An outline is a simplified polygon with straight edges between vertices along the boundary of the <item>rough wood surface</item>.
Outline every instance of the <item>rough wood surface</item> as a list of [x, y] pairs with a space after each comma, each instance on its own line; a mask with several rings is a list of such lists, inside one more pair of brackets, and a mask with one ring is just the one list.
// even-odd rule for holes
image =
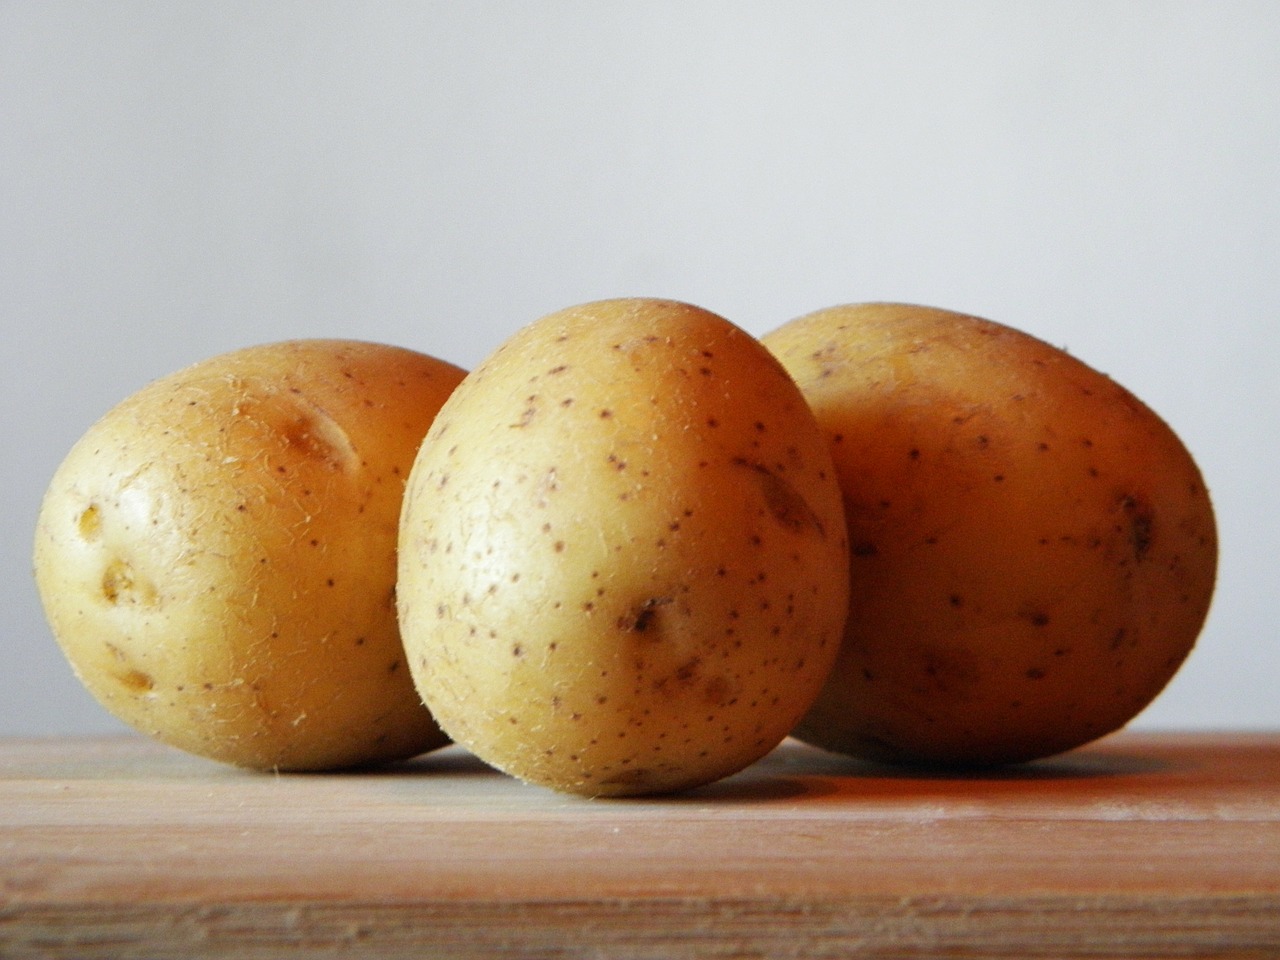
[[561, 796], [504, 778], [454, 747], [391, 769], [342, 775], [269, 775], [221, 767], [136, 738], [0, 740], [0, 957], [77, 957], [503, 957], [1280, 957], [1280, 734], [1123, 734], [1059, 758], [984, 776], [929, 776], [858, 764], [790, 742], [739, 776], [675, 799], [591, 801]]

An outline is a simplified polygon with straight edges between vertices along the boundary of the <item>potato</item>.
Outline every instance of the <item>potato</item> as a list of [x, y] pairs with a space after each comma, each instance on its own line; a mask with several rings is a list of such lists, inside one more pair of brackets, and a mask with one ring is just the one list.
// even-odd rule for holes
[[340, 340], [305, 340], [257, 346], [213, 358], [148, 385], [110, 411], [74, 446], [53, 477], [40, 511], [34, 549], [34, 573], [53, 633], [81, 681], [110, 712], [143, 732], [195, 754], [246, 767], [303, 770], [349, 767], [411, 756], [447, 742], [417, 696], [405, 665], [394, 608], [395, 553], [400, 502], [416, 449], [437, 411], [464, 372], [438, 359], [391, 346]]
[[795, 320], [762, 338], [797, 380], [829, 438], [844, 495], [852, 557], [850, 610], [839, 661], [822, 695], [795, 733], [812, 744], [857, 756], [904, 763], [984, 766], [1022, 761], [1065, 751], [1123, 726], [1157, 696], [1190, 652], [1205, 620], [1214, 586], [1217, 552], [1214, 513], [1197, 465], [1170, 428], [1125, 389], [1066, 353], [1014, 329], [957, 313], [905, 304], [835, 306]]
[[663, 793], [701, 785], [742, 769], [778, 744], [813, 701], [834, 660], [846, 609], [848, 555], [840, 497], [824, 437], [795, 385], [760, 343], [720, 317], [690, 305], [660, 300], [624, 299], [583, 305], [547, 316], [518, 332], [464, 381], [437, 418], [415, 462], [402, 513], [398, 590], [403, 641], [422, 697], [449, 735], [487, 762], [523, 780], [569, 793], [601, 796]]

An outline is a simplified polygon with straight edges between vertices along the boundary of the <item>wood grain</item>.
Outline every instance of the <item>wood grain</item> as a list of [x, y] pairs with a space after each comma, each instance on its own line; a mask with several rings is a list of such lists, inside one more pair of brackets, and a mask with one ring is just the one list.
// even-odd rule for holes
[[503, 957], [1280, 957], [1280, 734], [1182, 735], [1129, 733], [1055, 759], [983, 776], [923, 775], [855, 763], [791, 742], [738, 776], [680, 797], [648, 800], [582, 800], [519, 784], [453, 747], [387, 770], [338, 775], [259, 775], [218, 766], [136, 738], [0, 740], [0, 957], [59, 957]]

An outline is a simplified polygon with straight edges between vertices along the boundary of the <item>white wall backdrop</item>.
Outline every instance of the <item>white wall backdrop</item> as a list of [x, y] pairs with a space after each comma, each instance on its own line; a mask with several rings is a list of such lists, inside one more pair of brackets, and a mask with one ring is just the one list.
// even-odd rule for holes
[[40, 496], [57, 463], [92, 420], [148, 380], [224, 349], [293, 336], [341, 335], [399, 343], [470, 366], [521, 325], [557, 308], [601, 297], [640, 294], [693, 300], [760, 334], [800, 313], [845, 301], [896, 298], [968, 311], [1020, 327], [1067, 348], [1136, 391], [1174, 426], [1201, 463], [1218, 507], [1222, 548], [1219, 590], [1207, 629], [1183, 672], [1137, 723], [1150, 727], [1280, 727], [1276, 486], [1280, 459], [1280, 5], [1273, 2], [598, 2], [0, 2], [0, 329], [7, 368], [1, 382], [0, 735], [118, 730], [78, 686], [47, 631], [30, 576], [30, 542]]

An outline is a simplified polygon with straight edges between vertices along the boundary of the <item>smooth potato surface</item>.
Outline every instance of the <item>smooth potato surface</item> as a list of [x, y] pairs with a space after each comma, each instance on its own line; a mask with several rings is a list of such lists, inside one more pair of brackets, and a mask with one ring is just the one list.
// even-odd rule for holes
[[827, 445], [794, 383], [758, 342], [715, 314], [677, 302], [631, 299], [583, 305], [542, 318], [519, 332], [469, 376], [442, 410], [416, 460], [402, 518], [399, 595], [404, 641], [418, 689], [446, 732], [491, 764], [529, 782], [586, 795], [644, 794], [686, 789], [738, 771], [776, 746], [810, 705], [834, 659], [846, 607], [848, 556], [839, 494]]
[[852, 558], [850, 611], [839, 661], [819, 700], [795, 732], [818, 746], [880, 760], [928, 764], [997, 764], [1027, 760], [1075, 747], [1127, 724], [1165, 686], [1193, 647], [1207, 614], [1214, 585], [1217, 549], [1213, 510], [1197, 465], [1171, 429], [1124, 388], [1062, 351], [1009, 327], [946, 311], [893, 303], [833, 307], [795, 320], [762, 338], [798, 381], [829, 438], [844, 494]]
[[53, 633], [82, 682], [109, 711], [140, 730], [196, 754], [243, 766], [289, 770], [336, 768], [407, 757], [447, 742], [417, 696], [403, 658], [394, 607], [395, 556], [398, 518], [404, 485], [421, 437], [464, 371], [426, 355], [390, 346], [352, 341], [304, 340], [251, 347], [199, 363], [143, 388], [106, 414], [73, 448], [50, 483], [39, 517], [34, 554], [36, 579]]

